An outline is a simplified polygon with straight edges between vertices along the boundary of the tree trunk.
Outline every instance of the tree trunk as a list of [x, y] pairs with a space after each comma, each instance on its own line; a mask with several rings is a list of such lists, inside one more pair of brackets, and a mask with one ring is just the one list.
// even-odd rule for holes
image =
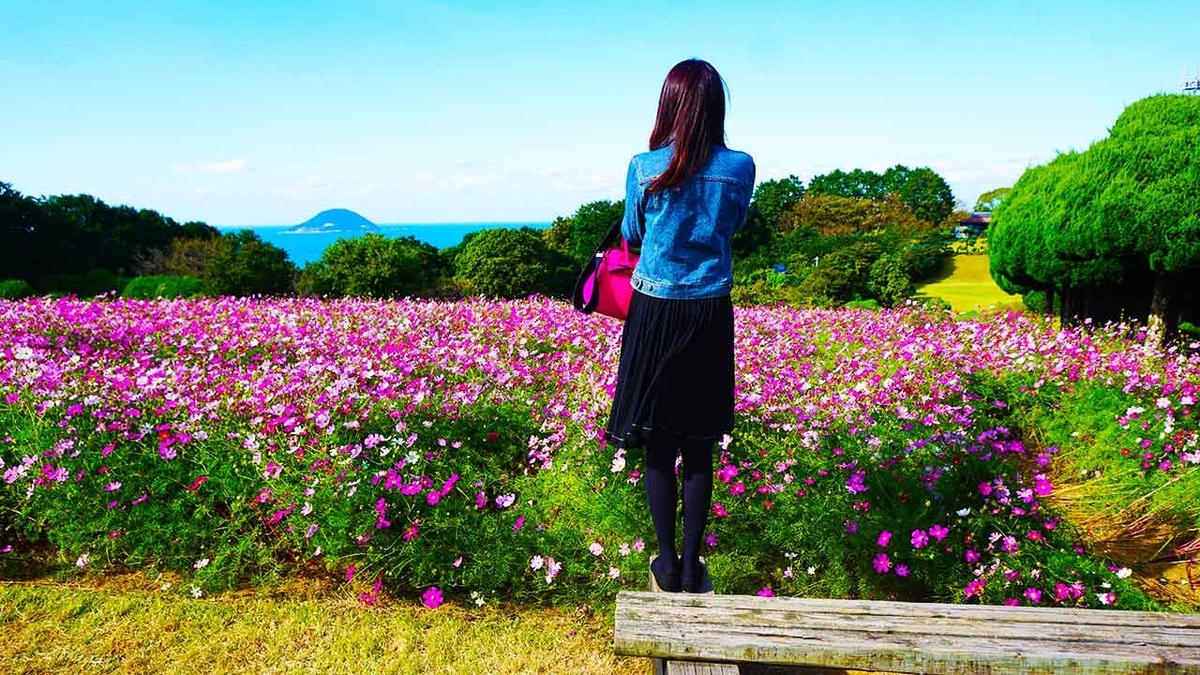
[[1152, 299], [1147, 324], [1147, 344], [1156, 347], [1160, 347], [1164, 344], [1169, 321], [1170, 291], [1170, 277], [1164, 274], [1158, 274], [1155, 279]]

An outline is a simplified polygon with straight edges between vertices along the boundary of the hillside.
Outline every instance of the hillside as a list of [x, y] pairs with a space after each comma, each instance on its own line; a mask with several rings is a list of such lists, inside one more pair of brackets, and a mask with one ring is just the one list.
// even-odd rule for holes
[[356, 212], [346, 209], [339, 208], [322, 211], [303, 223], [288, 229], [286, 233], [358, 233], [379, 231], [378, 226]]
[[935, 297], [947, 301], [955, 311], [962, 312], [993, 307], [998, 309], [1003, 308], [1024, 309], [1020, 296], [1007, 294], [996, 285], [990, 274], [988, 255], [956, 255], [949, 260], [943, 273], [933, 282], [917, 287], [917, 299]]

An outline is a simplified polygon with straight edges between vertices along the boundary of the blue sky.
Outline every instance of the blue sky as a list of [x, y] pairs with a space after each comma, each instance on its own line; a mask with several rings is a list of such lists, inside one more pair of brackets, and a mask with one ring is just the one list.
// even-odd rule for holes
[[1062, 2], [923, 3], [917, 8], [889, 2], [484, 2], [69, 2], [0, 0], [4, 37], [0, 49], [0, 179], [33, 196], [84, 192], [114, 203], [154, 208], [179, 220], [203, 220], [216, 225], [293, 224], [329, 207], [350, 207], [376, 222], [548, 221], [594, 199], [619, 199], [628, 158], [645, 148], [663, 76], [676, 61], [695, 56], [714, 63], [730, 87], [728, 145], [754, 155], [761, 179], [797, 174], [805, 180], [831, 169], [930, 166], [948, 179], [957, 197], [970, 205], [981, 191], [1011, 184], [1025, 168], [1101, 138], [1125, 106], [1149, 94], [1178, 90], [1182, 72], [1200, 69], [1200, 11], [1194, 3]]

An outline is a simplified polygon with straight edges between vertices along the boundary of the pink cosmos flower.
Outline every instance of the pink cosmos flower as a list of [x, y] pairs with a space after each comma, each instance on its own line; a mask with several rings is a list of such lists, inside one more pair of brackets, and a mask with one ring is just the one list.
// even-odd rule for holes
[[910, 571], [907, 565], [903, 564], [897, 564], [894, 570], [895, 574], [900, 577], [906, 577], [909, 575]]
[[1053, 484], [1043, 475], [1039, 473], [1035, 479], [1034, 487], [1033, 489], [1035, 494], [1042, 497], [1049, 496], [1053, 491]]
[[715, 532], [710, 531], [706, 535], [704, 541], [705, 545], [710, 548], [714, 548], [719, 544], [719, 540]]
[[930, 537], [939, 542], [943, 540], [949, 533], [949, 529], [939, 524], [934, 524], [929, 528], [928, 533]]
[[728, 516], [728, 512], [725, 506], [721, 502], [717, 502], [712, 505], [712, 511], [715, 517], [724, 517]]
[[967, 563], [971, 563], [972, 564], [979, 561], [982, 555], [977, 551], [973, 549], [968, 549], [965, 553], [964, 557]]
[[1040, 603], [1042, 596], [1042, 591], [1035, 587], [1027, 587], [1024, 593], [1024, 597], [1034, 604]]
[[431, 609], [435, 609], [443, 603], [444, 599], [443, 593], [438, 587], [434, 586], [425, 591], [422, 595], [422, 604]]
[[890, 531], [885, 530], [879, 533], [877, 540], [878, 547], [887, 547], [890, 542], [892, 535]]
[[774, 597], [774, 593], [770, 587], [764, 587], [757, 592], [757, 596], [764, 597]]
[[928, 545], [930, 540], [926, 530], [918, 529], [912, 532], [911, 537], [911, 544], [916, 549], [920, 549]]
[[735, 465], [727, 464], [717, 470], [716, 475], [721, 482], [728, 484], [732, 479], [738, 475], [739, 470]]
[[876, 573], [881, 575], [887, 573], [891, 568], [892, 563], [889, 557], [886, 553], [879, 553], [873, 558], [872, 565]]
[[526, 518], [524, 515], [518, 517], [513, 526], [513, 532], [519, 532], [525, 522]]

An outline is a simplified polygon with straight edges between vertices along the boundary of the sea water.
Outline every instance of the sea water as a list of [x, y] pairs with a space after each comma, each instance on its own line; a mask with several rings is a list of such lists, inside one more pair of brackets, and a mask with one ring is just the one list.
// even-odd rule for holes
[[[378, 233], [393, 238], [412, 236], [439, 249], [443, 249], [459, 244], [468, 233], [497, 228], [517, 229], [527, 227], [540, 230], [549, 227], [549, 222], [508, 222], [504, 223], [434, 223], [380, 224]], [[301, 267], [308, 263], [320, 260], [325, 249], [339, 239], [361, 236], [362, 232], [344, 233], [286, 233], [291, 226], [221, 226], [216, 229], [224, 233], [245, 229], [252, 230], [266, 242], [286, 250], [291, 261]]]

